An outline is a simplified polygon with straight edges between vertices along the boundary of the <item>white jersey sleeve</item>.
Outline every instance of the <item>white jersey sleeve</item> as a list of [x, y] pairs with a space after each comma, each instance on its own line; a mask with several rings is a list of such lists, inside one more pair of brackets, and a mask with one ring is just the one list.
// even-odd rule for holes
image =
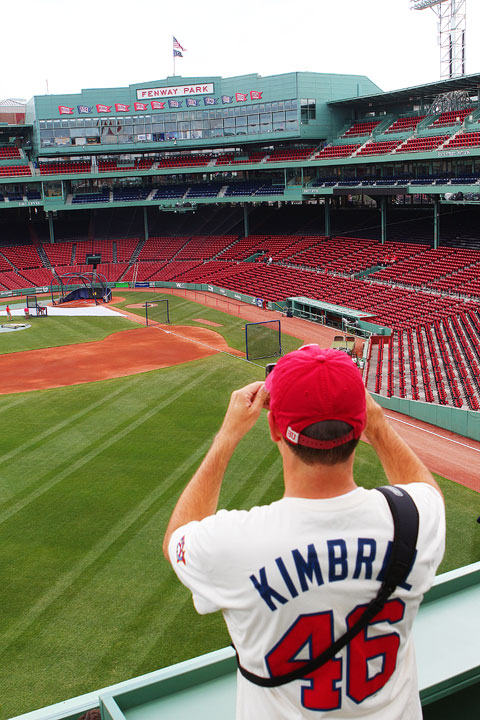
[[246, 511], [231, 511], [221, 510], [215, 515], [200, 521], [194, 521], [177, 529], [172, 535], [169, 545], [169, 555], [172, 566], [180, 581], [191, 590], [195, 608], [199, 614], [205, 614], [224, 609], [232, 598], [232, 588], [222, 584], [223, 570], [225, 563], [234, 563], [229, 551], [235, 538], [238, 538], [238, 522], [232, 527], [229, 516], [234, 515], [237, 521], [243, 515], [247, 515]]

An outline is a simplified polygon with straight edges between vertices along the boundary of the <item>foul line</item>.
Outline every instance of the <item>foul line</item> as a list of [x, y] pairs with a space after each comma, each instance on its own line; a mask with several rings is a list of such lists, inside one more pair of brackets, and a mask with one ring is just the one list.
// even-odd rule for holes
[[247, 358], [239, 356], [221, 349], [211, 346], [204, 342], [195, 339], [190, 337], [184, 336], [180, 334], [175, 332], [156, 325], [157, 326], [149, 326], [164, 332], [167, 334], [171, 334], [186, 340], [200, 345], [205, 347], [218, 353], [222, 353], [231, 357], [235, 358], [264, 369], [264, 366], [247, 359]]
[[392, 420], [412, 427], [423, 432], [436, 436], [444, 440], [446, 440], [452, 443], [457, 444], [470, 449], [476, 452], [480, 452], [480, 449], [469, 445], [465, 443], [455, 440], [444, 435], [427, 429], [422, 427], [390, 415], [386, 413], [385, 414], [386, 417]]

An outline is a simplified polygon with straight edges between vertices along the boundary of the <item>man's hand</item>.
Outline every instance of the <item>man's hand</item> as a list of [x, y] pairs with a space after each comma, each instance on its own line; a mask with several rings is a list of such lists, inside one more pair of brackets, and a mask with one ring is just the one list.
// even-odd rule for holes
[[265, 388], [263, 382], [254, 382], [232, 393], [225, 417], [218, 435], [223, 435], [229, 438], [232, 442], [238, 443], [242, 438], [255, 424], [263, 407], [267, 407], [269, 394]]

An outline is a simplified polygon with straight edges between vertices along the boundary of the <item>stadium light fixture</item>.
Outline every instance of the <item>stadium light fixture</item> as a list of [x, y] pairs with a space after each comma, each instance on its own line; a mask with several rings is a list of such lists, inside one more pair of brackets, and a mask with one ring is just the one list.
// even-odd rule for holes
[[421, 10], [435, 6], [441, 4], [446, 0], [411, 0], [412, 9], [417, 10]]
[[432, 9], [439, 19], [438, 28], [438, 34], [440, 49], [440, 75], [441, 79], [458, 77], [465, 74], [465, 46], [466, 24], [466, 0], [410, 0], [411, 9], [416, 10]]

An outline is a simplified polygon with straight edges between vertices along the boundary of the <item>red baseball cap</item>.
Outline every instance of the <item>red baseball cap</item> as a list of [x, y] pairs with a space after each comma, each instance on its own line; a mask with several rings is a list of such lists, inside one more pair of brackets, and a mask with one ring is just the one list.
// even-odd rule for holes
[[[343, 352], [332, 349], [324, 349], [315, 344], [311, 344], [289, 353], [279, 360], [266, 379], [265, 387], [270, 393], [269, 407], [283, 437], [295, 444], [320, 449], [328, 449], [342, 445], [351, 440], [359, 438], [366, 425], [366, 408], [365, 389], [360, 371], [349, 356]], [[302, 435], [302, 431], [312, 424], [327, 420], [342, 421], [349, 424], [353, 429], [345, 435], [329, 440], [318, 440]]]

